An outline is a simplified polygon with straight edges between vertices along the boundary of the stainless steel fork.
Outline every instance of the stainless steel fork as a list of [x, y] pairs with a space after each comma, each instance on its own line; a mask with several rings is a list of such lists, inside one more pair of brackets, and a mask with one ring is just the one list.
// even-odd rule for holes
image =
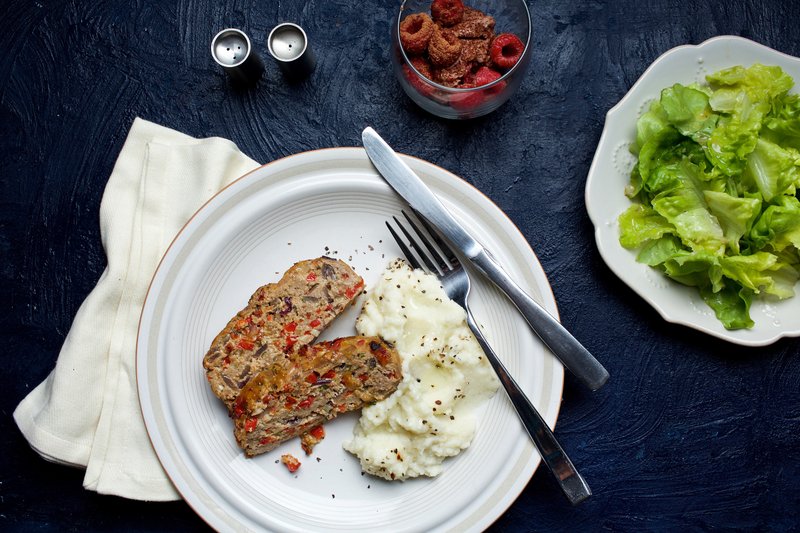
[[415, 268], [425, 270], [437, 276], [449, 298], [466, 310], [466, 321], [503, 385], [524, 426], [537, 448], [545, 464], [554, 476], [558, 484], [570, 502], [574, 505], [580, 503], [591, 495], [591, 490], [565, 453], [544, 420], [501, 362], [483, 335], [469, 308], [468, 299], [470, 288], [470, 278], [458, 258], [451, 249], [426, 222], [422, 216], [418, 217], [418, 222], [427, 229], [428, 238], [407, 213], [402, 211], [411, 232], [395, 216], [393, 220], [407, 240], [408, 244], [403, 240], [387, 220], [386, 225], [408, 261]]

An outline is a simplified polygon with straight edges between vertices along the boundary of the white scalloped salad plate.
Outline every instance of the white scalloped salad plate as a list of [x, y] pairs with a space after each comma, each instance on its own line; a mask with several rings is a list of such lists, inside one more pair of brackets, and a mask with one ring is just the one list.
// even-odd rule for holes
[[[296, 438], [267, 453], [248, 460], [234, 442], [232, 424], [222, 403], [209, 390], [201, 360], [217, 332], [247, 303], [250, 294], [259, 286], [274, 281], [297, 260], [327, 255], [345, 260], [364, 278], [368, 292], [391, 260], [401, 255], [383, 223], [405, 205], [376, 172], [362, 149], [340, 148], [298, 154], [256, 169], [220, 192], [195, 214], [174, 240], [156, 272], [144, 306], [137, 345], [137, 376], [143, 416], [158, 457], [179, 492], [198, 514], [217, 530], [328, 531], [479, 531], [486, 528], [510, 506], [528, 482], [541, 461], [502, 389], [483, 408], [472, 445], [458, 457], [447, 460], [441, 476], [392, 483], [362, 473], [357, 458], [342, 450], [342, 442], [350, 436], [359, 414], [351, 412], [325, 424], [326, 438], [306, 457]], [[407, 157], [406, 161], [445, 203], [456, 218], [490, 249], [529, 293], [557, 317], [556, 304], [544, 271], [524, 237], [496, 205], [465, 181], [430, 163]], [[489, 283], [475, 275], [471, 303], [498, 353], [551, 427], [556, 423], [563, 386], [563, 368], [530, 330], [511, 303]], [[354, 322], [362, 303], [357, 302], [324, 332], [323, 339], [355, 334]], [[276, 459], [289, 452], [303, 462], [293, 475]]]
[[636, 121], [660, 95], [661, 90], [676, 83], [705, 83], [705, 75], [736, 65], [750, 66], [755, 63], [779, 66], [795, 79], [795, 93], [800, 82], [800, 59], [786, 55], [743, 38], [732, 36], [720, 36], [696, 46], [688, 45], [675, 48], [660, 56], [644, 73], [620, 102], [608, 111], [604, 128], [587, 178], [585, 201], [590, 218], [594, 224], [596, 242], [602, 258], [616, 275], [657, 310], [666, 321], [684, 325], [736, 344], [748, 346], [763, 346], [774, 342], [782, 337], [800, 336], [800, 295], [781, 301], [756, 298], [751, 307], [751, 316], [755, 324], [752, 329], [726, 330], [695, 290], [668, 279], [658, 271], [636, 261], [636, 251], [623, 248], [619, 241], [618, 216], [632, 204], [623, 193], [637, 158], [628, 151], [636, 136]]

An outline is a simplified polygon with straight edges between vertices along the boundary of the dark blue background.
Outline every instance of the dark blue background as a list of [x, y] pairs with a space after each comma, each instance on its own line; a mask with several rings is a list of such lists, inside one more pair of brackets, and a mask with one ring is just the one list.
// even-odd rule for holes
[[[613, 377], [603, 390], [590, 394], [568, 375], [556, 434], [596, 493], [583, 505], [571, 509], [542, 469], [495, 527], [499, 530], [532, 531], [710, 529], [800, 529], [800, 341], [790, 338], [758, 350], [738, 347], [665, 322], [607, 269], [597, 253], [583, 200], [585, 179], [608, 109], [620, 99], [651, 62], [670, 48], [724, 34], [740, 35], [800, 57], [800, 1], [721, 0], [690, 2], [634, 0], [531, 2], [535, 34], [532, 68], [515, 98], [487, 118], [458, 123], [439, 120], [417, 109], [396, 84], [389, 65], [389, 25], [399, 1], [185, 1], [79, 2], [5, 0], [0, 7], [0, 203], [0, 287], [3, 355], [0, 473], [0, 530], [136, 531], [187, 530], [206, 527], [185, 503], [145, 503], [98, 495], [81, 489], [82, 471], [46, 463], [28, 447], [10, 417], [17, 403], [50, 372], [77, 309], [106, 266], [98, 228], [98, 207], [108, 176], [134, 117], [139, 116], [198, 137], [217, 135], [233, 140], [245, 153], [262, 162], [317, 148], [359, 145], [359, 132], [371, 124], [399, 150], [428, 160], [459, 174], [494, 200], [518, 225], [540, 258], [557, 298], [562, 320], [605, 364]], [[305, 84], [288, 84], [270, 61], [261, 84], [248, 93], [232, 90], [209, 54], [210, 39], [221, 27], [244, 28], [265, 60], [266, 32], [282, 20], [304, 25], [320, 63]]]

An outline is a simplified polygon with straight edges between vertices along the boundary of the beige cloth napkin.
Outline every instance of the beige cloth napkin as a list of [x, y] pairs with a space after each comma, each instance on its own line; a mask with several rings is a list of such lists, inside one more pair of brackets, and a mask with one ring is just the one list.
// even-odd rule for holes
[[108, 265], [97, 284], [80, 307], [51, 374], [22, 401], [14, 412], [15, 421], [32, 447], [47, 460], [87, 468], [83, 486], [89, 490], [141, 500], [162, 501], [180, 498], [161, 466], [146, 432], [140, 409], [136, 382], [135, 351], [138, 321], [148, 287], [160, 259], [175, 235], [198, 208], [223, 187], [259, 165], [241, 153], [232, 142], [219, 138], [197, 139], [137, 118], [134, 122], [107, 184], [100, 207], [100, 229]]

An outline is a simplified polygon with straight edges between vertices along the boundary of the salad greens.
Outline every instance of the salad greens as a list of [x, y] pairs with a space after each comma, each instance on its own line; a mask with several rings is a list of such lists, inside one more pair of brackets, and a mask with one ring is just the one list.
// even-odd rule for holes
[[726, 329], [751, 328], [754, 324], [748, 311], [755, 294], [768, 294], [781, 299], [791, 297], [800, 274], [800, 202], [796, 193], [800, 185], [800, 94], [788, 94], [794, 80], [779, 67], [756, 64], [748, 68], [737, 66], [706, 76], [708, 85], [674, 85], [663, 90], [660, 97], [637, 122], [637, 136], [630, 150], [639, 157], [625, 194], [636, 202], [619, 217], [621, 245], [638, 251], [637, 261], [661, 270], [671, 279], [696, 288]]

